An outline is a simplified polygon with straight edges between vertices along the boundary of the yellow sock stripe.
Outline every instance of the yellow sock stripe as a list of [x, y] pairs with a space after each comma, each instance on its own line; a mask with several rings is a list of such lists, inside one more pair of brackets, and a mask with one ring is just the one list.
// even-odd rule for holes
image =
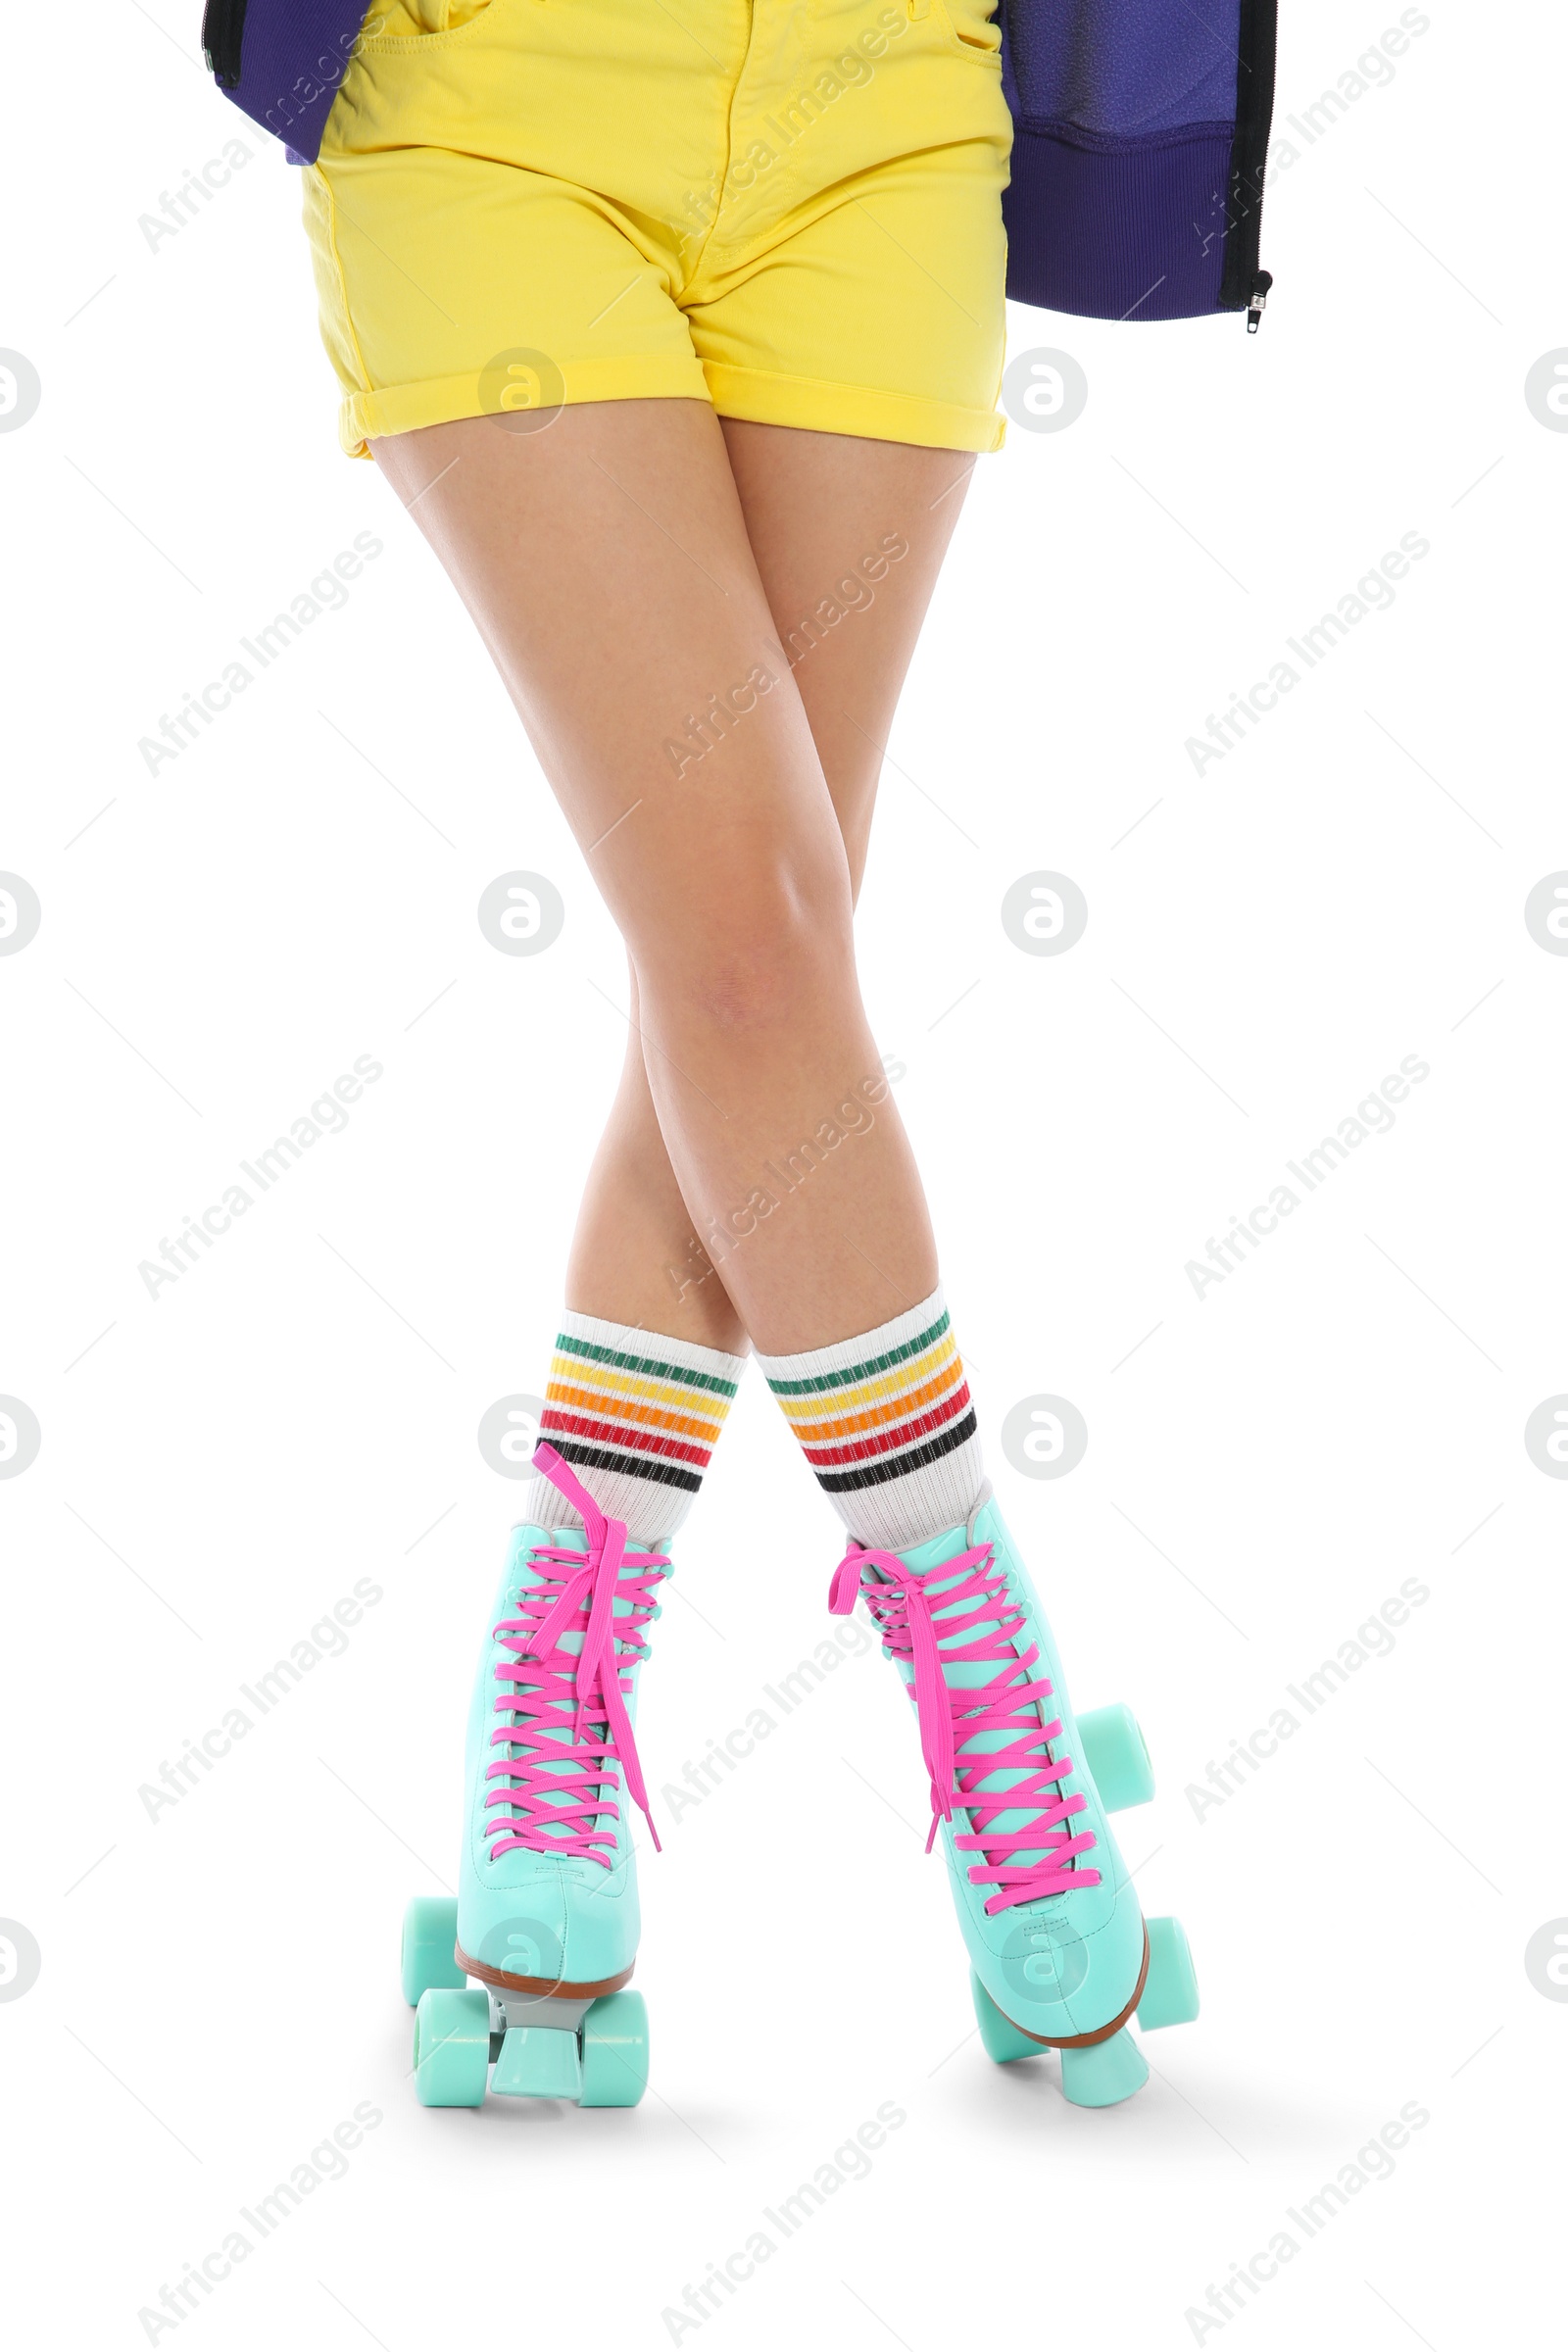
[[728, 1399], [649, 1377], [585, 1363], [582, 1359], [558, 1353], [552, 1360], [547, 1396], [569, 1390], [590, 1396], [594, 1409], [607, 1413], [634, 1414], [659, 1407], [693, 1417], [715, 1439], [727, 1415]]
[[552, 1380], [547, 1393], [547, 1405], [587, 1413], [599, 1419], [631, 1428], [659, 1429], [693, 1440], [710, 1450], [722, 1426], [722, 1416], [715, 1420], [642, 1405], [634, 1410], [617, 1410], [614, 1399], [607, 1399], [603, 1393], [571, 1388]]
[[842, 1390], [821, 1390], [808, 1396], [782, 1396], [778, 1399], [792, 1427], [799, 1436], [805, 1427], [812, 1427], [826, 1408], [838, 1417], [887, 1403], [907, 1402], [911, 1391], [928, 1383], [937, 1373], [954, 1380], [962, 1379], [961, 1359], [951, 1332], [906, 1365], [900, 1365], [896, 1374], [879, 1376]]
[[791, 1417], [790, 1427], [802, 1444], [810, 1445], [855, 1435], [918, 1416], [963, 1384], [963, 1366], [955, 1352], [954, 1361], [935, 1378], [915, 1390], [903, 1392], [898, 1397], [875, 1403], [850, 1414], [837, 1414], [831, 1419], [808, 1421]]

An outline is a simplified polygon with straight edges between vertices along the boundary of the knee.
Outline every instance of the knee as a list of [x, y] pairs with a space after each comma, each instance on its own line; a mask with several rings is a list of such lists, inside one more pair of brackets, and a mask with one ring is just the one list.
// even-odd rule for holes
[[698, 894], [696, 903], [683, 906], [663, 936], [636, 957], [641, 987], [678, 1019], [708, 1030], [749, 1034], [784, 1026], [798, 1019], [821, 994], [854, 985], [852, 905], [846, 872], [823, 876], [815, 887], [797, 888], [784, 876]]

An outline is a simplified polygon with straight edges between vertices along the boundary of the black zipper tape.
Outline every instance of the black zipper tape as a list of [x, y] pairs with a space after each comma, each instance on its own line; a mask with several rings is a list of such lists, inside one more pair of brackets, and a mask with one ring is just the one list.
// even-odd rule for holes
[[1237, 114], [1228, 178], [1226, 251], [1219, 301], [1220, 309], [1249, 311], [1249, 331], [1255, 331], [1272, 277], [1259, 267], [1263, 176], [1273, 109], [1277, 12], [1277, 0], [1240, 0], [1238, 42]]
[[231, 90], [239, 85], [242, 70], [242, 47], [247, 0], [206, 0], [201, 36], [205, 61], [220, 87]]

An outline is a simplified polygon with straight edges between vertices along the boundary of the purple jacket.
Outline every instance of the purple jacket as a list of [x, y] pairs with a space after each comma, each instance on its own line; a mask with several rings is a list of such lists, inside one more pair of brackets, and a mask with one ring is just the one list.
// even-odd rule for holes
[[[1000, 0], [1004, 88], [1015, 128], [1011, 183], [1003, 201], [1009, 241], [1007, 294], [1016, 301], [1091, 317], [1152, 320], [1243, 310], [1255, 330], [1271, 279], [1258, 266], [1261, 182], [1272, 108], [1276, 0]], [[220, 87], [247, 115], [284, 140], [295, 161], [314, 161], [335, 94], [369, 8], [369, 0], [207, 0], [202, 38], [207, 61]]]

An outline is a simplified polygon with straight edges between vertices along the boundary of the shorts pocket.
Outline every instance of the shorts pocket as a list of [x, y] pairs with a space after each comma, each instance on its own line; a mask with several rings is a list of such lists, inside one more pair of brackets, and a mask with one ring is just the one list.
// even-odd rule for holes
[[362, 49], [384, 52], [400, 51], [460, 36], [504, 0], [373, 0], [359, 44]]
[[1000, 55], [1002, 33], [985, 0], [934, 0], [934, 7], [941, 17], [954, 44], [961, 50], [995, 59]]

